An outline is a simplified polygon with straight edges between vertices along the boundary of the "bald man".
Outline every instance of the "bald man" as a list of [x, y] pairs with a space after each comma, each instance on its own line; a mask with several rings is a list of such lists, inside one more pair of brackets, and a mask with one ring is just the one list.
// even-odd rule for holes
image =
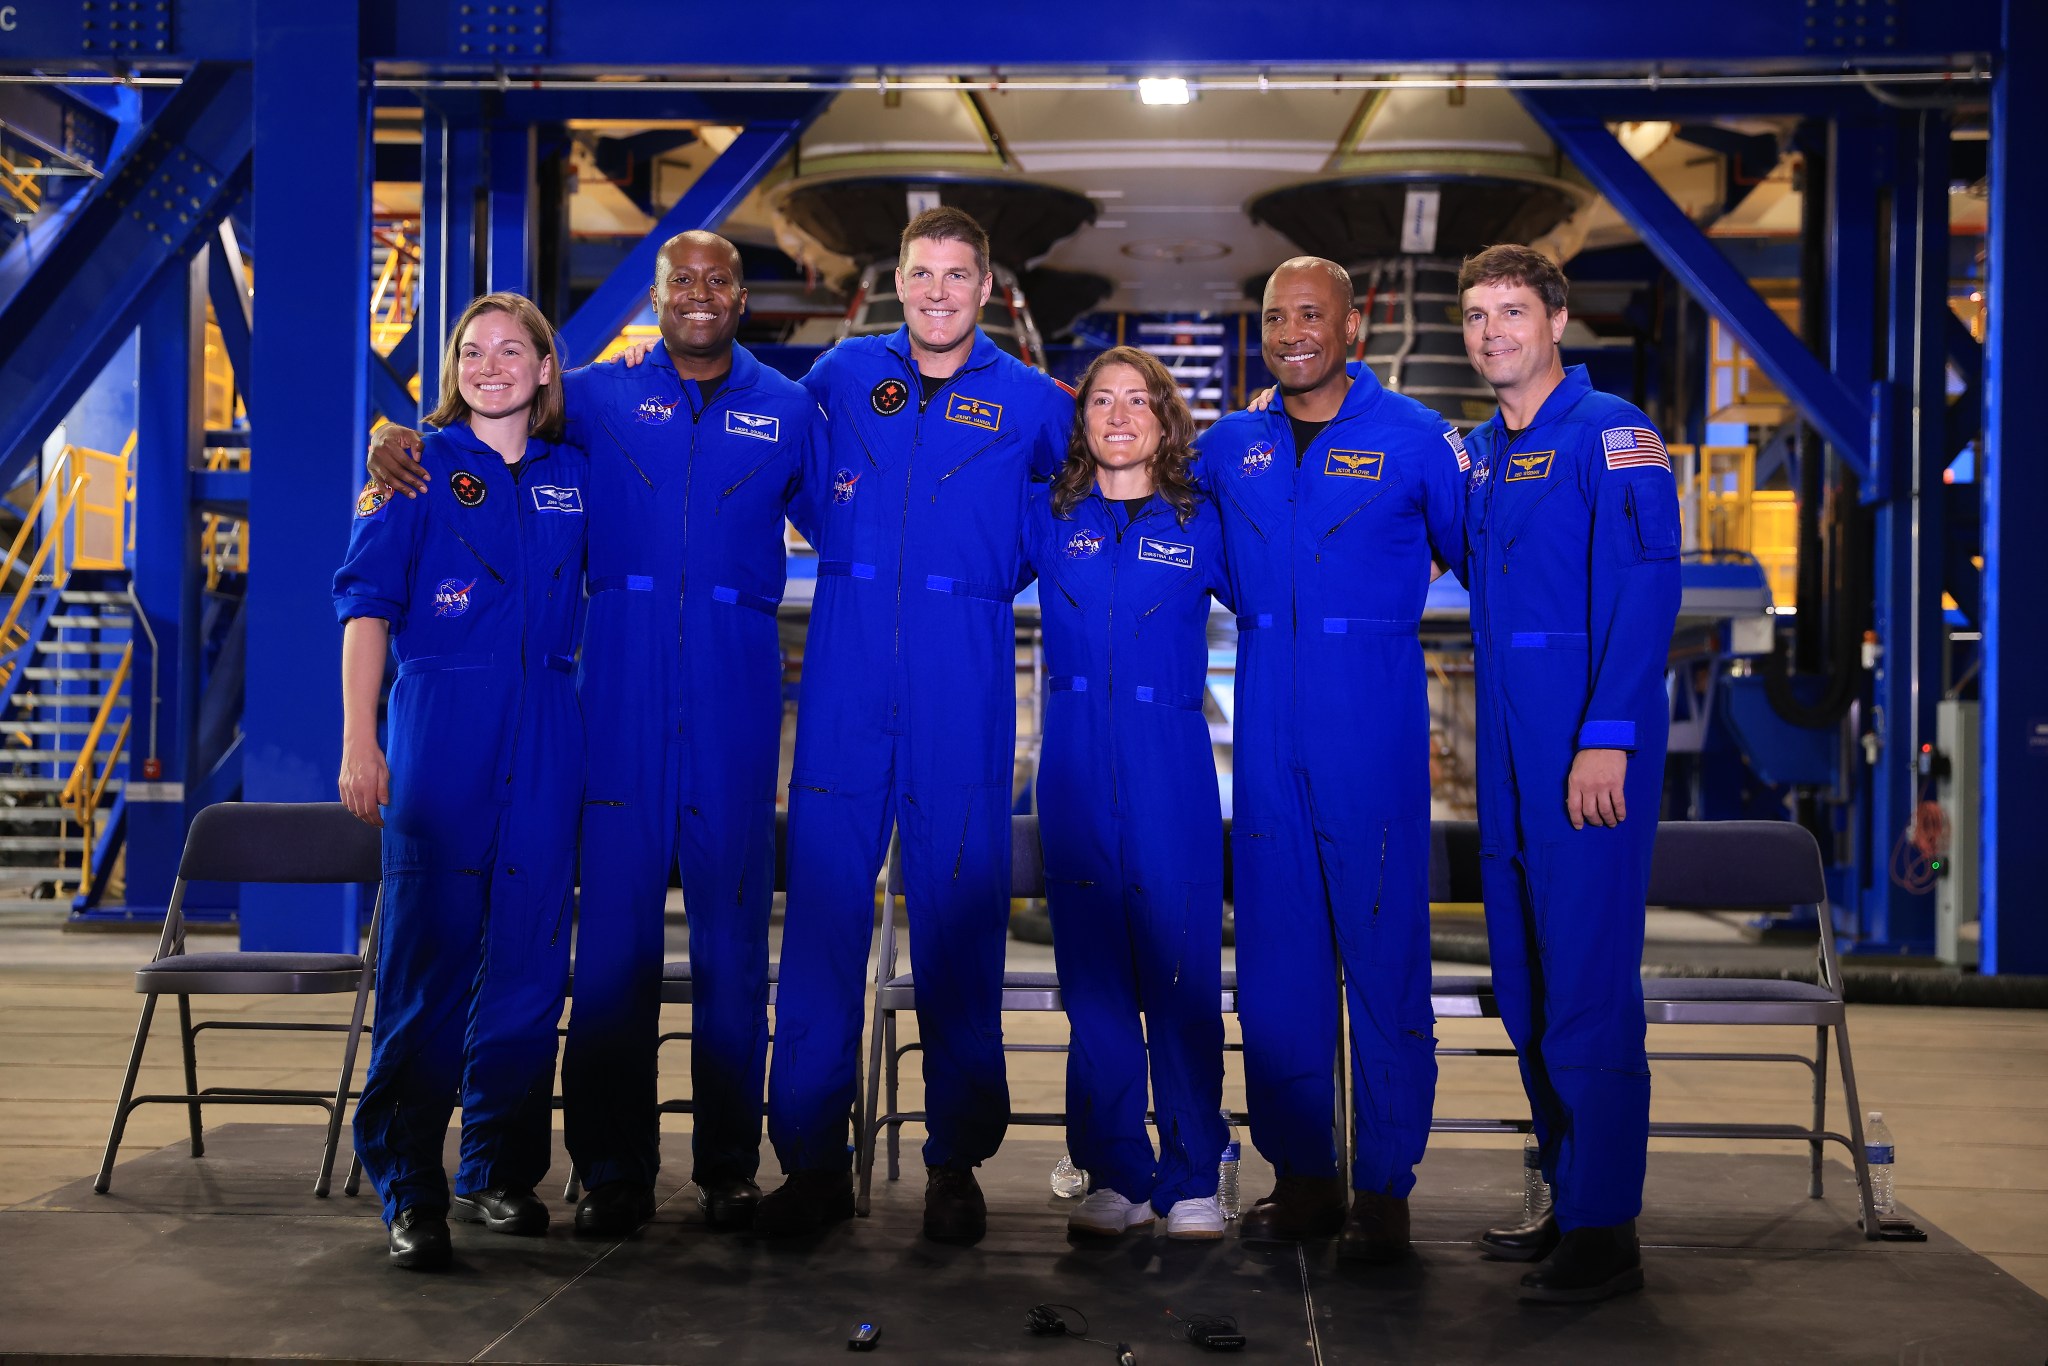
[[[747, 300], [738, 249], [711, 232], [685, 232], [663, 244], [650, 294], [663, 339], [642, 364], [598, 363], [565, 376], [570, 440], [590, 452], [588, 604], [578, 687], [589, 739], [574, 996], [564, 1067], [566, 1145], [588, 1190], [575, 1216], [579, 1235], [620, 1237], [651, 1217], [658, 1158], [657, 1061], [664, 905], [671, 872], [680, 863], [693, 973], [692, 1065], [694, 1182], [712, 1227], [745, 1226], [754, 1214], [765, 1081], [768, 929], [774, 878], [774, 811], [782, 706], [776, 611], [785, 585], [784, 517], [812, 530], [801, 472], [824, 419], [803, 387], [762, 365], [734, 340]], [[370, 467], [386, 483], [423, 486], [423, 472], [402, 457], [407, 432], [382, 437]]]
[[[1262, 353], [1282, 398], [1264, 411], [1226, 415], [1199, 440], [1201, 481], [1220, 504], [1240, 630], [1235, 721], [1232, 842], [1240, 1003], [1252, 1138], [1279, 1176], [1274, 1192], [1245, 1214], [1244, 1239], [1287, 1241], [1340, 1235], [1340, 1256], [1368, 1262], [1397, 1262], [1410, 1251], [1408, 1197], [1427, 1140], [1435, 1080], [1428, 937], [1428, 716], [1418, 627], [1433, 563], [1460, 564], [1467, 457], [1457, 431], [1423, 404], [1384, 389], [1368, 369], [1346, 373], [1360, 322], [1349, 275], [1335, 262], [1305, 256], [1285, 262], [1269, 279], [1262, 306]], [[1347, 1183], [1340, 1169], [1341, 1135], [1333, 1123], [1340, 967], [1350, 1006], [1356, 1151]]]

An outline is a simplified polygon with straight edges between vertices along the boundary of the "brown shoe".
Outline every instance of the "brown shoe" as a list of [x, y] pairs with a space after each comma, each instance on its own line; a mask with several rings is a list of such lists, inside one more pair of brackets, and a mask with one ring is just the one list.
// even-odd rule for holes
[[1341, 1176], [1326, 1177], [1280, 1176], [1273, 1192], [1246, 1212], [1240, 1222], [1240, 1238], [1251, 1241], [1299, 1241], [1333, 1237], [1344, 1226], [1346, 1213], [1346, 1184]]
[[969, 1245], [978, 1242], [986, 1233], [986, 1203], [972, 1167], [937, 1166], [927, 1168], [928, 1177], [923, 1225], [923, 1235], [932, 1241]]
[[1338, 1257], [1343, 1260], [1379, 1264], [1391, 1264], [1405, 1260], [1411, 1252], [1409, 1203], [1406, 1198], [1361, 1190], [1353, 1193], [1351, 1208], [1338, 1239]]

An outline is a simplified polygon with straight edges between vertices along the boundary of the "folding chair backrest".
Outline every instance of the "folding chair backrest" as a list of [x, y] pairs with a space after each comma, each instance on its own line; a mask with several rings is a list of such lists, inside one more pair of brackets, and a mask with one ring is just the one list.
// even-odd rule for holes
[[1687, 909], [1755, 909], [1764, 911], [1825, 903], [1827, 892], [1819, 848], [1810, 831], [1791, 821], [1666, 822], [1658, 827], [1647, 899], [1649, 905]]
[[373, 883], [381, 880], [381, 832], [356, 819], [339, 803], [234, 803], [210, 805], [196, 816], [189, 831], [179, 869], [181, 880], [269, 883]]

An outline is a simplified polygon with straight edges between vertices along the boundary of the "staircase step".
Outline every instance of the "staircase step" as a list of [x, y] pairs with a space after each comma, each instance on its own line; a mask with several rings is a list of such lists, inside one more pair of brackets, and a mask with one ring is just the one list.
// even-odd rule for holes
[[[0, 792], [60, 792], [66, 784], [67, 779], [35, 777], [12, 774], [0, 774]], [[124, 780], [117, 778], [109, 781], [108, 791], [117, 791], [124, 786]]]
[[31, 735], [42, 734], [84, 734], [92, 729], [91, 721], [54, 721], [9, 719], [0, 722], [0, 734], [26, 733]]
[[[82, 709], [90, 711], [96, 710], [104, 699], [105, 693], [82, 693], [73, 694], [50, 694], [28, 693], [18, 695], [15, 700], [18, 706], [30, 710], [53, 709]], [[116, 710], [127, 707], [130, 694], [124, 691], [117, 700]], [[6, 723], [0, 723], [0, 730], [4, 730]]]
[[0, 825], [14, 825], [68, 822], [69, 814], [65, 808], [54, 806], [10, 806], [0, 805]]
[[0, 746], [0, 765], [33, 766], [52, 764], [70, 765], [75, 763], [82, 751], [77, 749], [53, 749], [43, 750], [10, 746]]
[[53, 924], [59, 924], [68, 919], [70, 910], [69, 898], [39, 899], [0, 897], [0, 919], [16, 918], [25, 921], [43, 920]]
[[64, 615], [52, 615], [48, 623], [54, 629], [114, 629], [133, 630], [134, 620], [131, 615], [100, 614], [96, 615]]
[[63, 881], [67, 882], [76, 875], [72, 870], [49, 867], [16, 867], [0, 866], [0, 888], [16, 888], [37, 886], [42, 884]]
[[0, 852], [53, 852], [75, 848], [79, 842], [76, 836], [43, 835], [0, 835]]
[[131, 601], [125, 593], [91, 590], [79, 590], [65, 589], [60, 596], [60, 601], [69, 604], [117, 604], [127, 607]]
[[82, 668], [63, 666], [30, 666], [21, 671], [24, 678], [47, 680], [110, 680], [117, 676], [119, 668]]

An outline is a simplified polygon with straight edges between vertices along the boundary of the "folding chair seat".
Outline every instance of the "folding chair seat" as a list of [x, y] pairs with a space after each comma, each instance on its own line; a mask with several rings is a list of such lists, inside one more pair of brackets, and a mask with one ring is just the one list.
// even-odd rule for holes
[[[310, 1104], [327, 1110], [328, 1121], [314, 1195], [327, 1195], [373, 974], [382, 891], [371, 921], [368, 954], [268, 951], [187, 953], [183, 904], [191, 881], [316, 885], [381, 883], [381, 840], [378, 831], [353, 818], [339, 803], [291, 804], [222, 803], [203, 809], [188, 834], [155, 958], [136, 974], [136, 989], [145, 999], [95, 1191], [106, 1193], [127, 1119], [138, 1106], [157, 1102], [187, 1106], [192, 1156], [204, 1155], [201, 1110], [207, 1104]], [[346, 1035], [337, 1084], [332, 1090], [198, 1086], [196, 1036], [207, 1029], [339, 1033]], [[202, 995], [330, 995], [355, 993], [349, 1024], [300, 1021], [223, 1020], [192, 1022], [191, 999]], [[186, 1091], [180, 1094], [133, 1094], [159, 996], [177, 998]]]

